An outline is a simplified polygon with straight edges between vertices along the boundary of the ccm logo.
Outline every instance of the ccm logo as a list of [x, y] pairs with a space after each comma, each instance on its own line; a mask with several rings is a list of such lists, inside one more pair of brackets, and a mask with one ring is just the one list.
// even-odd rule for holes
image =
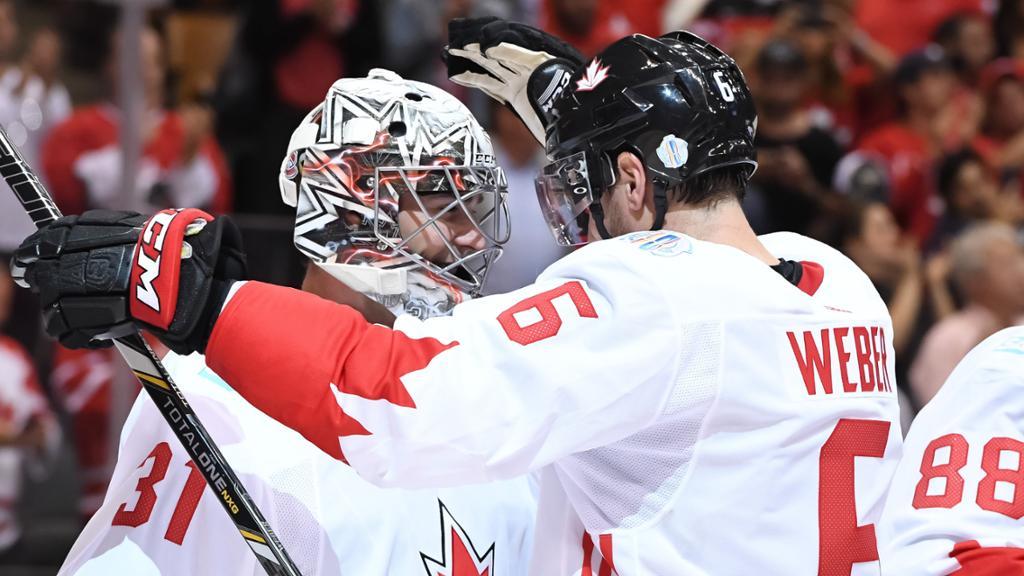
[[568, 71], [558, 68], [539, 99], [540, 107], [544, 114], [550, 113], [553, 106], [559, 95], [561, 95], [565, 88], [569, 84], [571, 75]]
[[137, 264], [141, 270], [136, 288], [136, 297], [138, 301], [144, 304], [156, 312], [160, 312], [161, 308], [159, 295], [153, 284], [159, 276], [161, 259], [164, 240], [170, 223], [178, 216], [179, 212], [160, 212], [150, 219], [142, 234], [140, 246], [136, 259]]

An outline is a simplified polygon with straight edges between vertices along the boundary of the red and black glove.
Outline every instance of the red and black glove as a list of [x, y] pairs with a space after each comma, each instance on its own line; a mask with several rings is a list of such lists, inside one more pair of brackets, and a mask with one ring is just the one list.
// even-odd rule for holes
[[228, 218], [215, 218], [197, 209], [165, 210], [148, 219], [138, 213], [92, 210], [78, 216], [64, 217], [30, 235], [16, 251], [12, 265], [21, 282], [40, 294], [47, 332], [69, 348], [110, 346], [110, 339], [128, 334], [137, 327], [147, 328], [177, 353], [203, 352], [210, 333], [232, 283], [245, 278], [245, 261], [240, 232]]

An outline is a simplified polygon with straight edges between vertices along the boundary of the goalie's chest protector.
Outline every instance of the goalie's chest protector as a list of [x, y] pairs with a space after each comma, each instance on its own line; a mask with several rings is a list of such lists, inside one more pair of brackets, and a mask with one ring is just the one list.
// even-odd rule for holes
[[[901, 447], [891, 323], [885, 306], [866, 276], [841, 254], [819, 243], [794, 234], [773, 234], [760, 239], [775, 256], [803, 262], [803, 277], [797, 286], [754, 258], [730, 247], [697, 241], [674, 233], [639, 233], [618, 239], [636, 245], [634, 265], [645, 268], [653, 289], [667, 292], [683, 336], [679, 368], [666, 409], [644, 430], [610, 445], [575, 454], [554, 464], [543, 474], [533, 573], [579, 575], [745, 575], [749, 574], [824, 575], [879, 574], [874, 530]], [[642, 327], [632, 327], [622, 337], [643, 338]]]

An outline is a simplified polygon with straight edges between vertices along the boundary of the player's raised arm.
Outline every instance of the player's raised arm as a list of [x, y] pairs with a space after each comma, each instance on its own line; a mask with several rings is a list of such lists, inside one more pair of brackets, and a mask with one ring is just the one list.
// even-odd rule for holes
[[630, 245], [619, 241], [589, 247], [551, 267], [535, 284], [513, 293], [476, 300], [456, 307], [452, 316], [421, 321], [410, 316], [399, 317], [394, 330], [369, 324], [351, 309], [279, 287], [247, 282], [229, 300], [213, 331], [206, 354], [211, 367], [256, 406], [302, 434], [331, 455], [346, 459], [365, 475], [385, 485], [455, 484], [516, 475], [539, 467], [568, 454], [607, 444], [636, 432], [657, 417], [673, 386], [680, 348], [678, 330], [657, 289], [648, 285], [616, 254]]
[[513, 110], [542, 146], [546, 141], [546, 128], [550, 123], [553, 104], [569, 85], [570, 76], [585, 64], [582, 54], [565, 41], [527, 25], [490, 17], [454, 19], [448, 25], [448, 44], [444, 50], [444, 59], [447, 65], [449, 78], [454, 83], [479, 90]]

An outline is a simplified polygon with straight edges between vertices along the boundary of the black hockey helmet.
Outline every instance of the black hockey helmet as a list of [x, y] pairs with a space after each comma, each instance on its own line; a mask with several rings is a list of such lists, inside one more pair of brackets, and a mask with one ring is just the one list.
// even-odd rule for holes
[[676, 31], [654, 39], [638, 33], [611, 44], [585, 67], [574, 73], [565, 92], [555, 101], [548, 121], [547, 152], [550, 160], [537, 180], [537, 192], [555, 238], [562, 244], [579, 244], [582, 234], [576, 219], [589, 207], [602, 236], [607, 237], [600, 208], [600, 194], [615, 182], [614, 156], [623, 151], [632, 151], [642, 159], [655, 191], [656, 215], [653, 229], [661, 228], [667, 206], [666, 189], [709, 171], [733, 165], [748, 166], [747, 177], [757, 168], [754, 140], [757, 120], [755, 107], [744, 77], [734, 60], [715, 46], [690, 32]]

